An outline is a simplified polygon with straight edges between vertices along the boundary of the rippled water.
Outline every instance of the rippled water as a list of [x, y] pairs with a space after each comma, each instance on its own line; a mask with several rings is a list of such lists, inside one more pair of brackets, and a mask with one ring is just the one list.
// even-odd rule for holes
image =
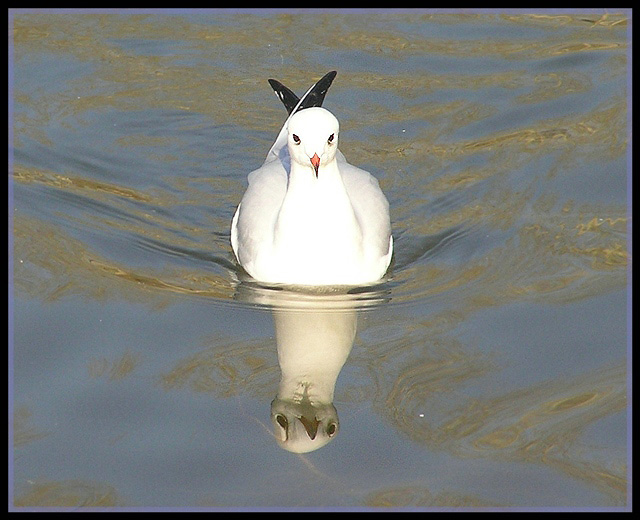
[[[392, 11], [15, 11], [10, 12], [12, 162], [9, 181], [12, 266], [11, 461], [14, 506], [32, 508], [55, 506], [217, 508], [233, 507], [590, 508], [628, 507], [627, 322], [630, 210], [628, 206], [628, 35], [631, 11]], [[300, 94], [328, 70], [339, 71], [323, 105], [341, 120], [341, 149], [350, 162], [375, 174], [389, 199], [396, 250], [390, 277], [374, 288], [313, 294], [261, 286], [243, 276], [228, 245], [230, 220], [246, 186], [246, 174], [261, 164], [287, 114], [265, 80], [275, 77]], [[294, 402], [302, 379], [319, 390], [322, 403]], [[295, 419], [315, 414], [318, 425]]]

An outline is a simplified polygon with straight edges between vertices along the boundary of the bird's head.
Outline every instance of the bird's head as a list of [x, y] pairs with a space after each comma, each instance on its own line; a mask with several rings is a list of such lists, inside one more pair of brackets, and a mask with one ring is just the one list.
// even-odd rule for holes
[[338, 433], [339, 423], [336, 408], [330, 403], [312, 405], [307, 397], [300, 402], [276, 398], [271, 404], [271, 417], [277, 442], [285, 450], [296, 453], [304, 453], [316, 450], [330, 442]]
[[318, 177], [322, 167], [335, 159], [337, 148], [339, 129], [339, 121], [327, 110], [320, 107], [313, 107], [298, 111], [290, 119], [288, 125], [288, 147], [291, 159], [301, 165], [312, 169], [316, 177]]

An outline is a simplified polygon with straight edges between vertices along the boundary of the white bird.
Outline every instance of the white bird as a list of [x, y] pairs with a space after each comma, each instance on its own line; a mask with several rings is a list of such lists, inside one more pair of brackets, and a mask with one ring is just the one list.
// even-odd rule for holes
[[338, 285], [361, 285], [375, 283], [385, 275], [391, 261], [393, 248], [388, 202], [377, 181], [370, 173], [349, 164], [338, 149], [339, 124], [335, 116], [320, 106], [336, 72], [329, 72], [299, 100], [295, 94], [275, 80], [269, 81], [290, 114], [262, 166], [248, 175], [248, 187], [233, 217], [231, 229], [231, 244], [238, 262], [250, 276], [261, 282], [315, 286]]

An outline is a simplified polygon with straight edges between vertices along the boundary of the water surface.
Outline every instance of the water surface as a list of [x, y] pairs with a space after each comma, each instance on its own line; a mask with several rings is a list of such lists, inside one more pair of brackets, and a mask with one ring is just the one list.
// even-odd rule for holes
[[[419, 11], [64, 11], [10, 11], [12, 160], [9, 179], [12, 252], [12, 480], [14, 507], [333, 508], [625, 508], [630, 503], [627, 460], [627, 275], [630, 264], [627, 153], [628, 11]], [[341, 149], [350, 162], [375, 174], [389, 199], [396, 250], [389, 277], [375, 288], [317, 295], [260, 287], [237, 268], [229, 243], [230, 220], [246, 186], [246, 175], [261, 164], [287, 114], [265, 81], [274, 77], [300, 94], [329, 70], [339, 71], [324, 103], [341, 121]], [[323, 447], [296, 454], [278, 441], [284, 375], [298, 372], [326, 391]], [[303, 359], [316, 354], [313, 376]]]

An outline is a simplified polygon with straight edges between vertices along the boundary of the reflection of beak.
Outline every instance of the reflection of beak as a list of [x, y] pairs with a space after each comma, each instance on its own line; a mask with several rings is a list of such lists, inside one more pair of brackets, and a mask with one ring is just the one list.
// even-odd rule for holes
[[306, 431], [310, 439], [314, 440], [316, 436], [319, 424], [319, 422], [315, 416], [310, 420], [303, 416], [300, 416], [299, 419]]
[[316, 154], [318, 153], [314, 153], [313, 157], [310, 159], [315, 171], [316, 177], [317, 179], [318, 175], [318, 171], [320, 163], [320, 157]]

